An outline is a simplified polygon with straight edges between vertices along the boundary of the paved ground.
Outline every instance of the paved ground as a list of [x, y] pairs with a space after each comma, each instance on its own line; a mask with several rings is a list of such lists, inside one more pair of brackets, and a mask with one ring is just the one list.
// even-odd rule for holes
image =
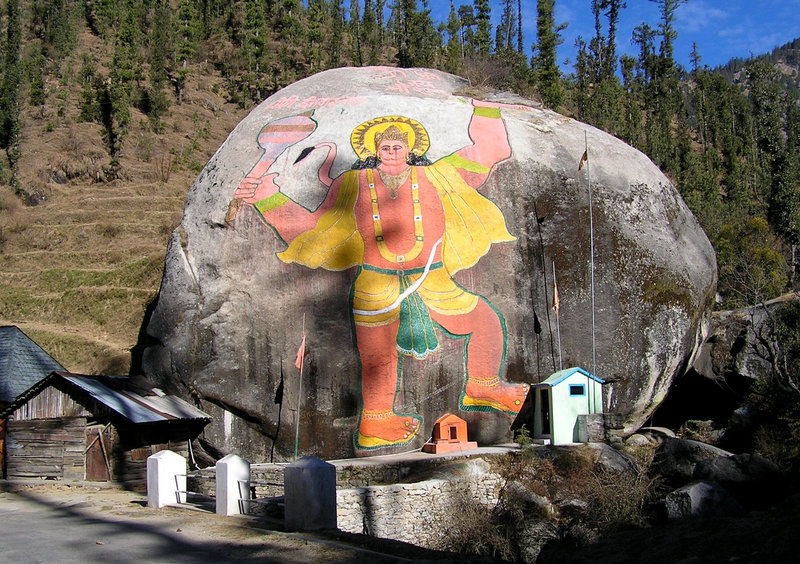
[[147, 507], [146, 496], [127, 491], [89, 486], [44, 485], [19, 485], [0, 481], [0, 560], [8, 562], [61, 564], [120, 563], [220, 563], [234, 562], [335, 564], [355, 562], [384, 563], [409, 562], [434, 562], [439, 563], [480, 561], [422, 549], [406, 544], [335, 532], [315, 534], [283, 532], [279, 523], [248, 517], [222, 517], [200, 509], [169, 507], [155, 510]]

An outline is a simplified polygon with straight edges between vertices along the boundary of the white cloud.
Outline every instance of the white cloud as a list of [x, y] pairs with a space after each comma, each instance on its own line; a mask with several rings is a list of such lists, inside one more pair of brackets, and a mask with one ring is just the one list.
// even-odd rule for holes
[[676, 26], [681, 32], [692, 33], [701, 31], [708, 28], [715, 29], [719, 29], [724, 21], [728, 19], [729, 13], [724, 10], [710, 6], [705, 0], [693, 0], [688, 3], [680, 6], [677, 10], [675, 15], [676, 21]]

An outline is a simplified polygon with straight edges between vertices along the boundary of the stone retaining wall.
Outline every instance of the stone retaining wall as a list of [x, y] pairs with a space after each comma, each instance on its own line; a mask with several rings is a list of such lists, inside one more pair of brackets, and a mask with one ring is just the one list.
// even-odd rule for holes
[[441, 548], [442, 532], [447, 530], [460, 502], [465, 499], [491, 507], [497, 504], [501, 481], [500, 475], [487, 474], [475, 479], [466, 478], [454, 480], [436, 479], [407, 484], [397, 484], [337, 490], [337, 527], [343, 531], [402, 541], [429, 548]]

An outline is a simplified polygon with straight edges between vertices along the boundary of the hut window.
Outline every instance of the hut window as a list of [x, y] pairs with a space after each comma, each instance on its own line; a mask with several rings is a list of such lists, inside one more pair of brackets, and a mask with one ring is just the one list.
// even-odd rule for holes
[[585, 386], [583, 385], [570, 385], [569, 388], [569, 392], [570, 396], [581, 396], [585, 395]]

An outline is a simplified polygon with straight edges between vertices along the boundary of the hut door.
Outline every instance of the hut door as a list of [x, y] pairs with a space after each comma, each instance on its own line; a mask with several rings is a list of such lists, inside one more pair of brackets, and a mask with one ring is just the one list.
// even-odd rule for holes
[[103, 482], [110, 481], [110, 466], [108, 456], [108, 447], [110, 446], [104, 436], [105, 427], [96, 426], [86, 428], [87, 449], [85, 454], [86, 474], [86, 480], [90, 481]]
[[547, 388], [540, 389], [542, 425], [542, 435], [551, 435], [551, 428], [550, 397], [550, 390]]
[[6, 479], [5, 470], [5, 462], [4, 458], [5, 454], [5, 437], [6, 419], [0, 419], [0, 478]]

